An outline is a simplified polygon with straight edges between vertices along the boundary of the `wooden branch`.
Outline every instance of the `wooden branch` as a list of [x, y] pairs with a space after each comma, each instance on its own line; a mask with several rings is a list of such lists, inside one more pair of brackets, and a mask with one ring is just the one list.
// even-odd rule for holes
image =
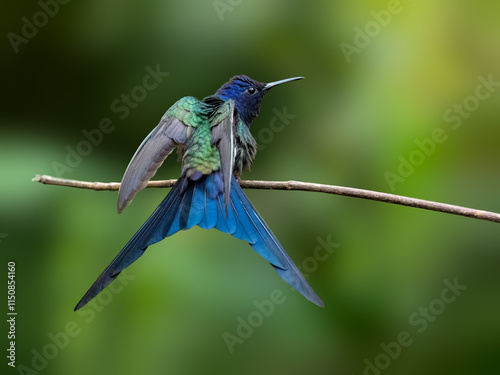
[[[385, 193], [361, 189], [330, 185], [292, 181], [276, 181], [240, 180], [239, 183], [242, 188], [251, 189], [294, 190], [315, 192], [354, 197], [412, 207], [463, 216], [488, 221], [500, 223], [500, 214], [481, 210], [425, 200]], [[37, 175], [32, 181], [39, 182], [43, 184], [65, 186], [99, 191], [104, 190], [113, 191], [119, 189], [120, 183], [112, 182], [113, 183], [91, 182], [58, 178], [45, 175]], [[150, 181], [146, 187], [170, 187], [174, 185], [177, 180], [172, 178], [172, 180]]]

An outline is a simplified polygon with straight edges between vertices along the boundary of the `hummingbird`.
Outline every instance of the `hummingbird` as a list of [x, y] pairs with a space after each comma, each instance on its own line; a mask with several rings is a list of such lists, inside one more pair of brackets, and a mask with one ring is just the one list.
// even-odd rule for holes
[[289, 82], [299, 80], [304, 77], [295, 77], [264, 84], [242, 74], [233, 77], [214, 94], [201, 100], [191, 96], [183, 97], [167, 110], [159, 123], [142, 142], [133, 156], [123, 176], [118, 195], [117, 210], [120, 214], [140, 190], [144, 188], [167, 157], [176, 148], [182, 165], [180, 177], [160, 204], [98, 278], [75, 307], [76, 312], [95, 297], [125, 269], [143, 255], [146, 248], [181, 230], [187, 230], [196, 225], [206, 230], [214, 228], [249, 243], [254, 250], [271, 264], [280, 276], [308, 300], [323, 308], [324, 303], [313, 290], [254, 207], [237, 182], [244, 170], [249, 170], [256, 156], [257, 144], [250, 131], [251, 124], [259, 113], [262, 100], [271, 88]]

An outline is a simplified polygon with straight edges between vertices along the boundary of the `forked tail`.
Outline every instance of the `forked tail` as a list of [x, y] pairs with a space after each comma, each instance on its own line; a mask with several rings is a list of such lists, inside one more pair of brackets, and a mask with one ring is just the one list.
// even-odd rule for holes
[[196, 225], [204, 229], [216, 228], [237, 238], [248, 242], [257, 253], [270, 262], [280, 276], [307, 299], [319, 306], [323, 307], [324, 303], [315, 293], [285, 251], [277, 239], [255, 209], [239, 185], [234, 177], [232, 177], [229, 203], [227, 214], [224, 201], [222, 180], [219, 173], [213, 173], [194, 181], [182, 176], [152, 214], [99, 277], [76, 306], [75, 311], [79, 309], [89, 302], [117, 277], [119, 273], [140, 257], [149, 245], [156, 243], [180, 230], [186, 230]]

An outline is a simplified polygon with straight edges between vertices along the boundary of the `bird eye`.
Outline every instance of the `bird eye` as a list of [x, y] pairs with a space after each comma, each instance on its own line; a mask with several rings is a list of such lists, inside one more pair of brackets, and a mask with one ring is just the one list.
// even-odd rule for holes
[[249, 87], [247, 90], [248, 93], [250, 94], [254, 94], [256, 91], [257, 90], [253, 87]]

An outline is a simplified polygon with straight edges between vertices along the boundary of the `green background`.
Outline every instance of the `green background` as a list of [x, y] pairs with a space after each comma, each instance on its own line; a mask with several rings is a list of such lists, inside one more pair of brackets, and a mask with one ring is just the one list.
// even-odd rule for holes
[[[42, 8], [35, 2], [9, 2], [0, 13], [2, 85], [0, 107], [1, 223], [0, 264], [6, 300], [8, 259], [17, 262], [17, 364], [26, 368], [11, 369], [2, 358], [2, 373], [81, 374], [283, 374], [464, 374], [500, 372], [499, 225], [494, 223], [363, 200], [305, 192], [246, 191], [295, 262], [310, 273], [308, 280], [327, 305], [321, 310], [287, 287], [268, 264], [246, 244], [222, 233], [197, 228], [174, 236], [148, 249], [147, 254], [127, 270], [129, 284], [105, 295], [77, 314], [72, 307], [167, 193], [164, 189], [144, 190], [119, 217], [115, 211], [117, 192], [97, 192], [37, 184], [30, 180], [37, 174], [55, 175], [54, 163], [65, 164], [69, 148], [75, 150], [86, 138], [81, 131], [98, 128], [101, 119], [110, 118], [115, 128], [61, 177], [93, 181], [119, 181], [134, 151], [169, 106], [182, 96], [208, 96], [235, 74], [245, 74], [265, 82], [301, 75], [307, 78], [272, 90], [251, 129], [261, 146], [252, 171], [243, 175], [244, 179], [296, 180], [365, 188], [499, 212], [499, 88], [493, 87], [488, 98], [473, 100], [480, 77], [500, 81], [499, 1], [400, 1], [397, 14], [377, 13], [386, 26], [375, 25], [373, 12], [388, 10], [387, 1], [220, 1], [227, 6], [217, 11], [213, 1], [95, 1], [69, 1], [15, 52], [7, 34], [22, 35], [23, 17], [30, 21]], [[121, 120], [110, 104], [142, 84], [147, 68], [158, 66], [170, 74]], [[251, 317], [257, 327], [230, 351], [222, 336], [225, 332], [236, 335], [239, 323]], [[388, 345], [407, 331], [412, 343], [385, 361], [381, 344]], [[468, 287], [450, 303], [439, 302], [447, 279]], [[262, 320], [254, 303], [269, 299], [275, 289], [285, 294]], [[339, 244], [328, 258], [312, 262], [319, 238]], [[435, 313], [423, 331], [408, 318], [430, 304]], [[476, 110], [465, 113], [459, 123], [446, 120], [443, 115], [465, 100]], [[402, 159], [417, 163], [390, 189], [386, 172], [397, 174]], [[279, 131], [269, 131], [273, 117], [284, 108], [295, 117]], [[176, 179], [181, 169], [173, 156], [155, 177]], [[417, 143], [430, 138], [439, 127], [447, 139], [419, 153]], [[346, 58], [340, 44], [354, 44], [357, 33], [367, 28], [372, 37], [357, 37], [359, 50]], [[6, 353], [8, 325], [4, 323], [0, 343]], [[384, 369], [366, 370], [367, 362], [378, 363]]]

